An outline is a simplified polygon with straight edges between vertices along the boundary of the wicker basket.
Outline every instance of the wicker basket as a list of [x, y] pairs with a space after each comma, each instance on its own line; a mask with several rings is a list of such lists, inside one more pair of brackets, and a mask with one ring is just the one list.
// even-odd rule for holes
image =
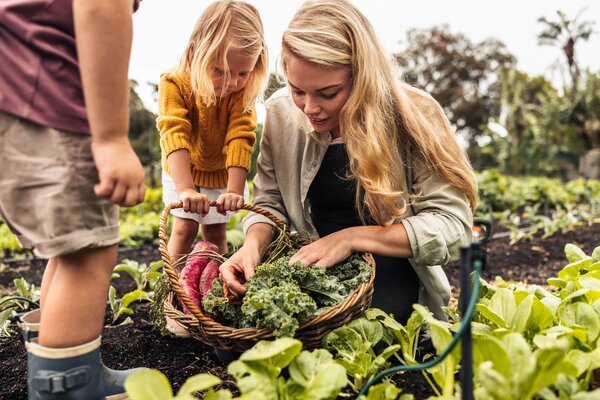
[[[178, 201], [166, 205], [161, 215], [159, 230], [159, 247], [165, 270], [172, 290], [164, 304], [164, 314], [185, 328], [192, 337], [208, 345], [227, 350], [245, 351], [261, 340], [270, 340], [274, 339], [272, 330], [261, 328], [235, 328], [223, 325], [204, 315], [201, 309], [195, 306], [179, 284], [177, 272], [167, 250], [167, 222], [171, 209], [182, 207], [182, 202]], [[369, 282], [364, 282], [347, 296], [341, 303], [303, 322], [296, 331], [295, 337], [303, 342], [305, 348], [309, 349], [319, 347], [322, 337], [333, 329], [345, 324], [358, 317], [370, 306], [373, 293], [373, 283], [375, 275], [375, 264], [371, 254], [363, 254], [363, 258], [373, 269]], [[282, 231], [287, 232], [286, 224], [265, 210], [251, 205], [246, 204], [241, 208], [263, 215], [275, 223]], [[175, 294], [186, 306], [192, 314], [185, 314], [180, 310]], [[212, 201], [210, 205], [215, 206], [216, 202]]]

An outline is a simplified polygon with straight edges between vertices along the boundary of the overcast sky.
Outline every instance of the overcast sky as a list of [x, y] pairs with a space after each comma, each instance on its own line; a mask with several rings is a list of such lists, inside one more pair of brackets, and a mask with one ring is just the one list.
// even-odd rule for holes
[[[518, 59], [518, 68], [532, 75], [543, 73], [557, 85], [561, 84], [557, 73], [551, 67], [562, 55], [557, 48], [537, 45], [537, 35], [544, 26], [536, 21], [541, 15], [555, 21], [557, 9], [564, 10], [571, 19], [580, 11], [585, 10], [580, 20], [596, 21], [595, 28], [597, 32], [589, 41], [578, 46], [576, 54], [581, 66], [600, 73], [600, 0], [506, 0], [500, 1], [478, 0], [353, 0], [354, 4], [369, 18], [385, 48], [391, 53], [401, 50], [406, 31], [412, 28], [425, 28], [448, 23], [452, 32], [465, 34], [472, 42], [478, 42], [490, 37], [500, 39]], [[161, 73], [176, 63], [185, 47], [196, 20], [210, 1], [204, 0], [143, 0], [139, 10], [134, 15], [134, 35], [129, 77], [138, 81], [140, 95], [150, 110], [157, 111], [147, 82], [157, 82]], [[263, 20], [266, 39], [270, 54], [270, 67], [274, 71], [276, 58], [279, 54], [281, 35], [294, 13], [304, 1], [298, 0], [250, 0], [258, 9]]]

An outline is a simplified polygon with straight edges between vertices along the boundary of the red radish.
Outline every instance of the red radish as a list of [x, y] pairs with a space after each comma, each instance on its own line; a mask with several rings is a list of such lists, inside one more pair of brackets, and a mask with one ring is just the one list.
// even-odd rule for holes
[[[179, 274], [179, 283], [181, 287], [195, 305], [200, 308], [200, 304], [201, 296], [198, 290], [201, 275], [211, 260], [210, 258], [204, 256], [206, 252], [218, 252], [218, 247], [210, 242], [201, 241], [197, 243], [187, 259], [186, 264]], [[179, 300], [185, 314], [190, 312], [187, 307]]]
[[218, 253], [219, 251], [218, 246], [210, 242], [206, 241], [200, 241], [198, 242], [197, 242], [192, 251], [191, 254], [204, 251], [210, 251]]
[[212, 289], [214, 279], [218, 278], [219, 274], [219, 267], [221, 262], [217, 260], [211, 260], [205, 268], [200, 278], [199, 287], [199, 292], [201, 298], [205, 296], [208, 291]]

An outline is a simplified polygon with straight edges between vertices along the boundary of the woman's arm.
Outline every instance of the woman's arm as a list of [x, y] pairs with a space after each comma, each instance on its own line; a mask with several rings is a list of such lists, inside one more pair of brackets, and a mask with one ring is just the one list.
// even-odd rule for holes
[[272, 225], [265, 223], [255, 223], [247, 230], [244, 245], [219, 267], [220, 273], [224, 283], [228, 285], [231, 290], [238, 294], [244, 294], [246, 290], [243, 284], [248, 281], [261, 261], [264, 254], [272, 240], [273, 236], [273, 229]]
[[324, 237], [302, 248], [291, 258], [290, 263], [300, 262], [304, 265], [316, 264], [321, 267], [328, 268], [347, 258], [354, 252], [368, 252], [385, 256], [404, 258], [412, 258], [412, 252], [407, 233], [402, 223], [385, 227], [377, 226], [358, 226], [344, 229]]

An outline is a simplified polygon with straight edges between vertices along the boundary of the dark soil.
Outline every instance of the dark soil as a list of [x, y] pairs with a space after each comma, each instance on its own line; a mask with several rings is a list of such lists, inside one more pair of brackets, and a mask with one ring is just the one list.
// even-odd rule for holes
[[[166, 337], [160, 335], [154, 328], [148, 313], [148, 304], [136, 304], [132, 324], [106, 327], [103, 333], [102, 355], [104, 363], [111, 368], [120, 369], [143, 366], [158, 369], [166, 375], [176, 391], [187, 378], [198, 373], [209, 372], [224, 380], [224, 386], [235, 392], [235, 385], [226, 372], [226, 368], [214, 354], [213, 349], [196, 340]], [[491, 282], [498, 276], [507, 281], [521, 281], [531, 284], [545, 284], [548, 278], [554, 276], [565, 265], [564, 246], [568, 243], [578, 244], [588, 255], [600, 242], [600, 224], [582, 227], [565, 234], [560, 233], [545, 239], [537, 237], [533, 240], [510, 245], [507, 238], [493, 240], [486, 246], [487, 266], [483, 274], [484, 279]], [[26, 390], [26, 352], [15, 327], [10, 327], [13, 333], [9, 338], [0, 340], [0, 399], [15, 400], [27, 399]], [[14, 293], [12, 279], [20, 277], [39, 285], [46, 260], [10, 261], [8, 270], [0, 272], [0, 296]], [[421, 373], [412, 372], [395, 377], [396, 384], [403, 389], [403, 393], [413, 393], [416, 399], [424, 399], [434, 394]], [[121, 250], [119, 259], [129, 258], [145, 264], [160, 258], [157, 248], [149, 246], [138, 249]], [[112, 283], [120, 295], [134, 288], [133, 281], [125, 276]], [[459, 270], [458, 263], [453, 263], [444, 268], [457, 294]]]

